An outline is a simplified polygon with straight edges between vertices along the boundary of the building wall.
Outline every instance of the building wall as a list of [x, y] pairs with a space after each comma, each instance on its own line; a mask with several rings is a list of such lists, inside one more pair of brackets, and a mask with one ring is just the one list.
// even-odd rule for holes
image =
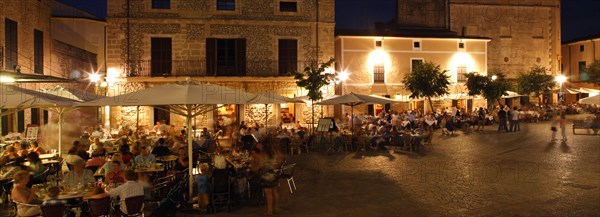
[[[586, 67], [596, 60], [600, 60], [600, 38], [593, 38], [595, 39], [590, 39], [573, 42], [562, 45], [562, 72], [567, 78], [567, 82], [565, 83], [565, 87], [574, 89], [585, 88], [600, 89], [600, 87], [586, 82], [582, 81], [582, 77], [579, 72], [580, 72], [579, 62], [585, 61]], [[566, 103], [577, 101], [577, 96], [573, 94], [566, 94]], [[581, 46], [583, 46], [584, 51], [580, 51]]]
[[[195, 81], [212, 83], [239, 88], [251, 92], [262, 92], [266, 91], [292, 97], [304, 94], [296, 85], [291, 76], [279, 76], [278, 67], [278, 39], [298, 39], [298, 67], [300, 71], [306, 64], [316, 61], [323, 62], [334, 57], [334, 0], [297, 0], [298, 12], [279, 12], [279, 0], [235, 0], [236, 11], [216, 11], [216, 1], [196, 0], [171, 0], [170, 9], [152, 9], [151, 0], [130, 0], [128, 16], [126, 0], [108, 0], [107, 34], [106, 47], [108, 69], [120, 72], [122, 76], [127, 76], [126, 72], [128, 60], [144, 60], [142, 61], [131, 61], [131, 68], [136, 69], [151, 59], [151, 37], [172, 37], [172, 61], [192, 62], [194, 73], [191, 79]], [[246, 76], [223, 77], [206, 74], [206, 38], [246, 38]], [[178, 66], [173, 64], [172, 76], [164, 77], [132, 76], [126, 77], [125, 82], [116, 86], [128, 83], [145, 83], [151, 86], [185, 80], [178, 71]], [[111, 121], [113, 125], [122, 119], [120, 108], [111, 108]], [[210, 127], [214, 124], [213, 115], [207, 114], [199, 127]], [[171, 120], [178, 127], [185, 125], [183, 119], [175, 115], [171, 115]], [[152, 124], [153, 110], [148, 108], [145, 113], [147, 122]], [[270, 118], [272, 126], [278, 123], [277, 114]], [[296, 111], [302, 111], [305, 105], [295, 105]], [[244, 107], [239, 112], [240, 119], [244, 119]], [[279, 112], [278, 105], [271, 108], [274, 113]], [[296, 118], [304, 120], [297, 112]]]
[[[336, 41], [336, 51], [339, 68], [345, 70], [350, 74], [349, 79], [342, 83], [343, 94], [352, 92], [363, 94], [387, 95], [398, 100], [409, 101], [410, 92], [403, 87], [402, 80], [411, 70], [411, 60], [416, 59], [430, 61], [440, 65], [442, 70], [447, 70], [453, 85], [450, 89], [451, 94], [467, 93], [462, 81], [458, 83], [457, 69], [459, 65], [465, 65], [468, 72], [476, 72], [487, 74], [486, 60], [487, 62], [486, 48], [487, 40], [475, 39], [450, 39], [385, 37], [373, 37], [337, 36]], [[374, 83], [374, 67], [375, 63], [383, 63], [385, 70], [385, 84]], [[408, 104], [392, 106], [392, 110], [407, 109], [411, 108]], [[362, 113], [366, 112], [366, 106], [357, 106], [354, 110]], [[413, 44], [417, 40], [422, 45], [420, 50], [413, 49]], [[383, 41], [381, 49], [376, 47], [375, 41]], [[464, 50], [458, 48], [458, 42], [465, 42]]]
[[460, 35], [492, 38], [488, 51], [489, 58], [487, 66], [491, 69], [499, 69], [507, 73], [509, 78], [514, 78], [521, 72], [526, 70], [535, 65], [540, 65], [545, 67], [555, 74], [559, 73], [560, 59], [560, 25], [560, 0], [450, 0], [450, 22], [451, 30], [456, 32]]
[[91, 60], [88, 54], [80, 55], [76, 53], [74, 55], [60, 56], [65, 52], [57, 51], [53, 46], [53, 64], [53, 70], [67, 78], [70, 72], [67, 68], [79, 70], [83, 70], [79, 68], [72, 68], [64, 63], [68, 59], [87, 61], [88, 65], [82, 66], [86, 68], [81, 72], [86, 72], [90, 73], [96, 71], [106, 72], [104, 55], [105, 53], [105, 43], [104, 30], [105, 22], [78, 18], [51, 18], [52, 38], [55, 42], [52, 43], [61, 43], [73, 47], [70, 49], [89, 53], [95, 55]]
[[3, 0], [0, 9], [0, 38], [0, 45], [3, 48], [0, 60], [2, 63], [2, 69], [4, 69], [5, 57], [5, 19], [7, 18], [17, 22], [18, 59], [18, 63], [21, 67], [21, 73], [33, 73], [34, 67], [34, 29], [43, 31], [44, 57], [44, 74], [50, 75], [50, 49], [51, 45], [50, 34], [50, 17], [51, 11], [50, 6], [51, 0]]

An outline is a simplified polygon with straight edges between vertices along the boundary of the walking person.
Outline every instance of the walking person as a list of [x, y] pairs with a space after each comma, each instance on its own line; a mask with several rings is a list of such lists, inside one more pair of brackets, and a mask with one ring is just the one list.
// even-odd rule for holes
[[565, 142], [567, 141], [566, 134], [566, 119], [564, 114], [560, 114], [560, 116], [559, 120], [554, 121], [551, 128], [552, 132], [552, 142], [556, 141], [556, 134], [558, 130], [557, 128], [557, 124], [559, 126], [561, 130], [561, 134], [563, 142]]
[[476, 130], [477, 131], [483, 131], [486, 120], [485, 121], [485, 116], [486, 112], [485, 111], [481, 106], [477, 112], [478, 122], [478, 126]]
[[507, 124], [507, 113], [503, 108], [502, 110], [502, 106], [500, 106], [500, 109], [497, 114], [498, 115], [499, 123], [498, 127], [498, 131], [499, 133], [502, 129], [503, 130], [506, 132], [510, 131], [509, 130]]
[[519, 121], [520, 117], [520, 112], [518, 111], [516, 105], [513, 109], [513, 111], [511, 113], [511, 118], [513, 122], [514, 126], [514, 131], [520, 131], [520, 125]]

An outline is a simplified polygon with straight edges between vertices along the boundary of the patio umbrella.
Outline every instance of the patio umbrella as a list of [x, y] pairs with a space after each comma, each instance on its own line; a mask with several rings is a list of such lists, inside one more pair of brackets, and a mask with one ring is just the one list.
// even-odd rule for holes
[[509, 91], [505, 92], [509, 95], [504, 95], [500, 98], [514, 98], [524, 96], [526, 95], [522, 95], [518, 93], [511, 91]]
[[[357, 105], [364, 104], [384, 104], [397, 103], [398, 101], [383, 97], [368, 95], [364, 95], [352, 93], [347, 94], [331, 98], [317, 103], [323, 105], [346, 105], [351, 107], [351, 116], [354, 120], [353, 111], [353, 107]], [[354, 121], [352, 121], [351, 126], [351, 131], [353, 132]]]
[[[163, 105], [168, 107], [170, 112], [186, 117], [186, 121], [188, 145], [188, 159], [192, 160], [192, 139], [191, 122], [194, 117], [205, 113], [214, 109], [214, 104], [251, 104], [252, 100], [258, 103], [258, 95], [226, 87], [210, 84], [195, 84], [188, 81], [181, 84], [168, 84], [144, 89], [129, 93], [95, 100], [79, 104], [78, 106], [152, 106]], [[189, 194], [192, 195], [194, 177], [192, 173], [194, 164], [190, 162], [188, 170], [190, 176]], [[264, 101], [259, 102], [264, 104]]]
[[593, 96], [581, 99], [579, 101], [580, 104], [595, 104], [600, 105], [600, 95], [595, 95], [597, 96]]
[[1, 105], [5, 108], [10, 108], [15, 109], [11, 112], [1, 114], [6, 115], [17, 111], [29, 108], [45, 108], [48, 110], [58, 114], [59, 116], [58, 128], [59, 132], [58, 139], [58, 148], [59, 156], [62, 152], [62, 118], [64, 113], [75, 105], [78, 101], [60, 96], [37, 91], [18, 87], [11, 85], [0, 85], [0, 99]]
[[[79, 102], [91, 101], [97, 99], [104, 98], [104, 96], [98, 95], [87, 91], [83, 89], [79, 89], [67, 88], [58, 84], [57, 86], [51, 88], [45, 89], [41, 89], [40, 91], [47, 94], [54, 95], [60, 97], [65, 98]], [[59, 149], [59, 155], [61, 154], [62, 148], [62, 127], [64, 119], [64, 114], [78, 109], [77, 107], [58, 107], [53, 110], [49, 110], [59, 115], [58, 121], [58, 127], [59, 135], [58, 133]]]

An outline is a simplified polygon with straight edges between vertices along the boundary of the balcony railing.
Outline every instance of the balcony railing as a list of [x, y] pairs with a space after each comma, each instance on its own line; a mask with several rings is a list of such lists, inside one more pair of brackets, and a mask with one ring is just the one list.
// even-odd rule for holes
[[294, 62], [280, 62], [277, 60], [248, 60], [240, 66], [221, 66], [217, 65], [208, 72], [206, 60], [201, 60], [157, 60], [135, 60], [131, 61], [131, 72], [128, 77], [161, 77], [188, 76], [192, 77], [197, 76], [268, 76], [288, 76], [290, 72], [303, 70], [307, 63], [302, 61]]

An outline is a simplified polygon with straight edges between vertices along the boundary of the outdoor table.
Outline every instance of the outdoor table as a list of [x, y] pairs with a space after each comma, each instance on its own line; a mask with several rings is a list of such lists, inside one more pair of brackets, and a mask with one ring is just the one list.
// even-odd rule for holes
[[170, 169], [174, 167], [175, 165], [175, 161], [177, 161], [179, 157], [176, 155], [168, 155], [164, 156], [156, 157], [156, 160], [160, 162], [163, 162], [168, 169]]
[[52, 154], [43, 154], [39, 155], [39, 158], [43, 160], [44, 159], [52, 159], [58, 157], [58, 154], [54, 153], [50, 153]]
[[138, 166], [134, 171], [138, 173], [146, 173], [161, 172], [165, 170], [164, 166], [161, 164], [153, 164], [153, 165], [149, 167], [145, 166], [147, 167], [141, 166], [143, 167]]
[[[61, 161], [55, 160], [53, 160], [43, 159], [42, 162], [43, 165], [53, 164], [57, 164], [61, 163]], [[29, 166], [30, 164], [30, 162], [28, 161], [24, 162], [23, 161], [23, 166]]]

